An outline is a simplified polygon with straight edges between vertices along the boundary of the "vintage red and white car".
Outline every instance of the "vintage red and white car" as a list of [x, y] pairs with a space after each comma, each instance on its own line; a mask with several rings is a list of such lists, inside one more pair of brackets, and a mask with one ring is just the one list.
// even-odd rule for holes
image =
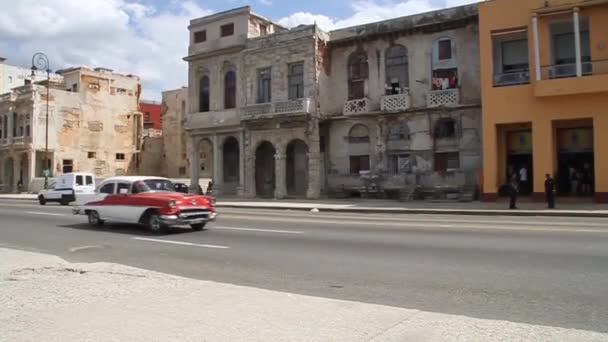
[[87, 215], [89, 224], [96, 226], [102, 226], [106, 221], [145, 225], [152, 231], [156, 233], [164, 233], [170, 226], [183, 226], [188, 225], [195, 230], [203, 230], [207, 223], [216, 219], [216, 213], [212, 198], [208, 196], [175, 192], [174, 184], [169, 179], [158, 177], [126, 176], [105, 179], [98, 187], [94, 194], [84, 194], [75, 200], [77, 205], [72, 212], [77, 215]]

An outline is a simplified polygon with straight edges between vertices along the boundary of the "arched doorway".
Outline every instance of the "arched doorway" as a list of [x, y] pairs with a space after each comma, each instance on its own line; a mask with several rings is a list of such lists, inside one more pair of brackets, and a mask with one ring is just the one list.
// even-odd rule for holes
[[308, 146], [301, 140], [294, 140], [288, 144], [286, 156], [286, 178], [287, 192], [289, 196], [299, 196], [297, 197], [305, 196], [308, 188]]
[[255, 183], [257, 196], [264, 197], [273, 197], [275, 189], [275, 161], [274, 157], [276, 152], [274, 147], [270, 142], [264, 141], [258, 147], [256, 151], [255, 168]]
[[214, 164], [213, 155], [213, 145], [211, 141], [207, 139], [203, 139], [200, 143], [198, 148], [199, 154], [199, 170], [200, 178], [212, 178], [213, 174], [213, 162]]
[[228, 137], [223, 144], [223, 192], [227, 194], [236, 194], [240, 178], [240, 156], [239, 143], [237, 139], [233, 137]]

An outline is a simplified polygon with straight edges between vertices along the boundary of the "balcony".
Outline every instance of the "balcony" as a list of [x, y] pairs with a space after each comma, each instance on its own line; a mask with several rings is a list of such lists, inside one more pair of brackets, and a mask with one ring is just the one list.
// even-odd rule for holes
[[429, 91], [427, 98], [427, 107], [431, 108], [434, 107], [444, 107], [455, 106], [460, 103], [460, 96], [459, 89], [455, 88], [456, 89], [434, 90]]
[[535, 87], [535, 96], [540, 97], [544, 97], [570, 95], [598, 93], [608, 92], [608, 60], [599, 60], [599, 61], [582, 62], [582, 73], [581, 77], [577, 77], [576, 64], [565, 64], [553, 65], [541, 67], [541, 80], [536, 82]]
[[235, 109], [229, 109], [227, 110], [204, 112], [190, 113], [186, 116], [184, 124], [185, 129], [188, 130], [212, 128], [235, 126], [240, 125], [240, 117], [239, 112]]
[[529, 70], [522, 70], [522, 71], [497, 74], [494, 75], [494, 87], [505, 86], [509, 86], [525, 84], [529, 84], [530, 80]]
[[17, 137], [13, 137], [12, 140], [12, 144], [15, 145], [21, 145], [33, 142], [31, 137], [23, 136], [19, 136]]
[[343, 115], [353, 115], [369, 113], [370, 111], [370, 100], [366, 98], [350, 100], [344, 104], [343, 111]]
[[380, 107], [383, 112], [394, 112], [405, 111], [411, 107], [411, 100], [409, 90], [406, 89], [404, 92], [399, 94], [382, 96], [380, 102]]
[[294, 115], [311, 114], [311, 99], [309, 98], [302, 99], [278, 102], [266, 103], [249, 105], [241, 108], [241, 115], [243, 120], [249, 120], [269, 118], [279, 115]]

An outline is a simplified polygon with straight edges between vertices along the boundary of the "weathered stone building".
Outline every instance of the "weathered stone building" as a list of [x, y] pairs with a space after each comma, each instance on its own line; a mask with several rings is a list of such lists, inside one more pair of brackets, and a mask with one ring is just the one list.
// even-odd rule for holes
[[213, 174], [216, 190], [223, 194], [282, 198], [288, 196], [315, 198], [324, 193], [378, 194], [397, 193], [417, 187], [421, 191], [442, 185], [456, 189], [477, 185], [477, 172], [480, 162], [480, 102], [478, 61], [477, 6], [471, 5], [324, 33], [315, 25], [286, 29], [253, 13], [246, 7], [193, 20], [190, 25], [189, 72], [189, 103], [185, 126], [191, 137], [191, 175], [194, 181], [200, 176], [199, 151], [205, 146], [213, 151]]
[[[98, 68], [94, 70], [80, 67], [58, 71], [61, 80], [50, 82], [48, 97], [45, 84], [31, 84], [20, 87], [0, 96], [0, 178], [4, 191], [31, 191], [33, 179], [43, 176], [43, 170], [48, 168], [53, 176], [72, 171], [93, 172], [99, 177], [135, 173], [138, 166], [137, 154], [141, 145], [142, 133], [142, 118], [138, 108], [140, 81], [137, 76], [117, 74], [108, 69]], [[46, 107], [48, 99], [48, 157], [45, 153], [46, 124]], [[19, 190], [17, 184], [23, 184]]]

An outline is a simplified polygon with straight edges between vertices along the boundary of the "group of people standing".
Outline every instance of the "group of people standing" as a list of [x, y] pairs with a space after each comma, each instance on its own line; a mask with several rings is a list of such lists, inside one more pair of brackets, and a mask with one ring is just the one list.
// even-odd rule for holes
[[[531, 192], [531, 188], [528, 168], [524, 165], [516, 172], [512, 172], [513, 170], [510, 166], [509, 171], [509, 176], [508, 193], [510, 200], [509, 209], [517, 209], [516, 205], [518, 194], [522, 194], [526, 195]], [[550, 174], [546, 174], [546, 178], [544, 184], [546, 201], [548, 204], [548, 208], [552, 209], [555, 208], [555, 204], [556, 188], [555, 181]]]
[[568, 183], [570, 187], [570, 192], [572, 195], [579, 196], [577, 195], [587, 196], [591, 195], [593, 191], [593, 174], [590, 163], [584, 163], [583, 168], [579, 168], [573, 165], [569, 166], [567, 175], [568, 179]]

